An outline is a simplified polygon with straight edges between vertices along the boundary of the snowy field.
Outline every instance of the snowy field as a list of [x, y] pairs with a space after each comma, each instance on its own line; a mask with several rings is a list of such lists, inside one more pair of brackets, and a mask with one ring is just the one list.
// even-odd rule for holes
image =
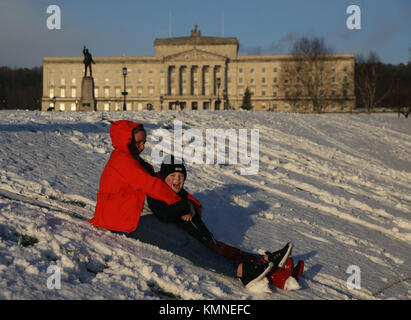
[[[0, 111], [0, 299], [265, 299], [411, 299], [411, 120], [391, 115], [345, 115], [335, 114], [313, 115], [233, 111], [187, 111], [87, 113], [55, 113], [20, 111]], [[175, 119], [183, 121], [183, 129], [259, 129], [259, 170], [257, 175], [239, 175], [240, 165], [189, 164], [186, 188], [204, 204], [203, 218], [217, 239], [249, 251], [258, 253], [281, 248], [288, 240], [294, 243], [293, 258], [305, 260], [306, 267], [298, 290], [281, 290], [267, 285], [260, 290], [247, 290], [236, 280], [195, 266], [188, 261], [152, 245], [94, 228], [87, 221], [93, 214], [100, 175], [112, 150], [109, 134], [110, 121], [128, 119], [144, 123], [148, 131], [147, 146], [142, 155], [147, 161], [156, 142], [151, 141], [151, 130], [171, 127]], [[47, 273], [47, 269], [55, 264], [60, 268], [61, 289], [48, 289], [48, 279], [55, 273]], [[350, 289], [346, 282], [352, 275], [346, 272], [354, 264], [359, 272], [361, 289]]]

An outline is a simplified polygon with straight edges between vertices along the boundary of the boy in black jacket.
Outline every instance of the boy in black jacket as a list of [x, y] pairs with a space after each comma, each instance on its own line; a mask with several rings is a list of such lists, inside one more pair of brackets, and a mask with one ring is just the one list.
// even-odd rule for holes
[[207, 228], [201, 219], [202, 211], [202, 205], [183, 188], [187, 175], [186, 169], [183, 163], [175, 163], [174, 158], [172, 156], [163, 161], [159, 174], [169, 187], [179, 195], [184, 200], [172, 205], [168, 205], [164, 202], [147, 196], [147, 204], [156, 217], [161, 221], [167, 223], [174, 223], [179, 227], [196, 239], [211, 249], [231, 260], [238, 262], [237, 272], [237, 276], [247, 288], [268, 274], [274, 266], [282, 268], [291, 252], [292, 247], [292, 243], [288, 242], [283, 249], [272, 253], [267, 253], [264, 257], [260, 257], [247, 253], [216, 240], [212, 234]]

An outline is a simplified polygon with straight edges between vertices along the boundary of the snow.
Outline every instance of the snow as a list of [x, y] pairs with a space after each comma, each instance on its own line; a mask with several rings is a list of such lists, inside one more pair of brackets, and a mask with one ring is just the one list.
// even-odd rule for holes
[[297, 290], [301, 288], [301, 287], [298, 282], [294, 277], [288, 277], [285, 283], [284, 290]]
[[[317, 115], [235, 111], [170, 111], [65, 113], [18, 111], [0, 111], [0, 299], [228, 299], [232, 300], [263, 299], [411, 299], [411, 121], [392, 114], [367, 115], [331, 114]], [[112, 150], [109, 134], [110, 124], [108, 120], [128, 119], [143, 122], [149, 131], [144, 158], [150, 161], [151, 150], [157, 142], [150, 141], [150, 132], [155, 129], [172, 127], [174, 119], [183, 121], [183, 129], [259, 129], [259, 169], [257, 175], [240, 175], [241, 165], [189, 164], [186, 188], [204, 204], [203, 218], [217, 239], [251, 252], [262, 253], [279, 249], [288, 241], [294, 242], [293, 256], [295, 263], [301, 259], [305, 261], [305, 269], [299, 283], [293, 280], [287, 281], [286, 290], [276, 289], [263, 281], [251, 289], [243, 288], [237, 279], [217, 274], [194, 265], [188, 260], [149, 244], [93, 227], [87, 221], [93, 214], [100, 175]], [[358, 266], [360, 271], [360, 289], [350, 289], [347, 283], [353, 275], [347, 271], [350, 266]], [[54, 273], [46, 271], [53, 265], [58, 266], [61, 278], [60, 289], [47, 288]]]

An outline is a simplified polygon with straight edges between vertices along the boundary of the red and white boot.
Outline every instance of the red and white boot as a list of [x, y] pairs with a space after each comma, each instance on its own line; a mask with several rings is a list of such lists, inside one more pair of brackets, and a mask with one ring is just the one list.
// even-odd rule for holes
[[269, 273], [267, 276], [270, 282], [271, 283], [275, 286], [283, 290], [287, 279], [292, 275], [294, 263], [292, 258], [287, 258], [287, 260], [284, 267], [280, 269], [277, 269]]
[[298, 281], [301, 276], [303, 272], [304, 266], [304, 262], [303, 260], [299, 260], [297, 264], [293, 269], [292, 274], [293, 277]]

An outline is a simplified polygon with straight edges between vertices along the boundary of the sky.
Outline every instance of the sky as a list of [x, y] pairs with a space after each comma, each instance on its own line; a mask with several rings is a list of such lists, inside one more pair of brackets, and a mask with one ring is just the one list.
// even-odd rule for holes
[[[85, 44], [94, 56], [154, 56], [153, 42], [157, 38], [188, 36], [196, 23], [203, 36], [215, 36], [236, 37], [240, 44], [239, 54], [288, 54], [294, 41], [304, 36], [313, 37], [321, 37], [333, 48], [335, 53], [350, 53], [366, 55], [371, 51], [376, 52], [383, 62], [392, 64], [407, 63], [410, 57], [411, 39], [411, 0], [405, 0], [251, 0], [246, 1], [240, 0], [119, 0], [115, 1], [81, 0], [0, 0], [0, 66], [19, 67], [41, 66], [43, 57], [77, 56], [82, 58], [82, 49]], [[361, 29], [348, 30], [346, 22], [352, 14], [347, 13], [347, 8], [351, 5], [357, 5], [361, 11]], [[61, 28], [49, 30], [46, 22], [54, 13], [47, 13], [47, 8], [51, 5], [56, 5], [60, 8], [61, 18]]]

